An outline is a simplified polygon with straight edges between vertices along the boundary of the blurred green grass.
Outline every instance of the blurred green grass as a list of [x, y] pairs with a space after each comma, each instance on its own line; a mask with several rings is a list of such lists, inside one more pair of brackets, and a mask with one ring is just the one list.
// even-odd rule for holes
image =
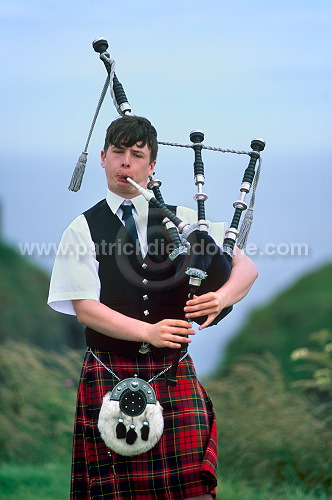
[[0, 467], [0, 498], [4, 500], [65, 500], [69, 499], [70, 482], [70, 463], [68, 459], [67, 463], [61, 462], [48, 463], [44, 465], [30, 465], [2, 464]]
[[[41, 465], [30, 465], [2, 464], [0, 467], [0, 500], [69, 500], [70, 463], [69, 458], [67, 462], [54, 462]], [[327, 500], [331, 497], [315, 492], [305, 492], [302, 488], [285, 485], [280, 487], [265, 485], [254, 488], [239, 480], [229, 478], [226, 480], [220, 480], [220, 486], [218, 487], [217, 500]]]

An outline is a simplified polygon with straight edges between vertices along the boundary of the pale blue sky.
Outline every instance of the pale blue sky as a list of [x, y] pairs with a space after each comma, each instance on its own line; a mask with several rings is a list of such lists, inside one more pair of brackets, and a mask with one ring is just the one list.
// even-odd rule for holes
[[[108, 39], [117, 74], [125, 89], [134, 113], [148, 116], [157, 128], [160, 140], [188, 143], [190, 130], [199, 128], [205, 132], [207, 145], [247, 150], [253, 137], [263, 137], [267, 143], [257, 197], [255, 218], [250, 240], [262, 249], [268, 243], [278, 244], [305, 243], [309, 249], [309, 256], [253, 256], [261, 274], [251, 293], [219, 327], [209, 331], [208, 344], [197, 336], [192, 349], [199, 368], [204, 372], [207, 364], [202, 358], [211, 358], [211, 345], [221, 346], [251, 308], [270, 298], [302, 273], [331, 258], [330, 212], [331, 188], [331, 92], [332, 6], [329, 0], [299, 1], [187, 0], [177, 1], [49, 0], [2, 0], [0, 6], [0, 54], [2, 70], [1, 81], [0, 160], [2, 176], [0, 195], [3, 207], [2, 234], [12, 242], [57, 242], [67, 224], [77, 215], [104, 196], [105, 188], [104, 174], [100, 166], [99, 155], [107, 125], [117, 114], [108, 95], [90, 145], [87, 171], [81, 191], [75, 194], [67, 190], [72, 171], [84, 146], [92, 118], [106, 75], [105, 69], [91, 45], [95, 38], [102, 36]], [[208, 218], [230, 222], [247, 158], [204, 151]], [[192, 151], [161, 147], [157, 172], [163, 183], [162, 189], [166, 202], [194, 206], [195, 187], [192, 178]], [[50, 269], [50, 260], [43, 257], [38, 262], [46, 269]]]

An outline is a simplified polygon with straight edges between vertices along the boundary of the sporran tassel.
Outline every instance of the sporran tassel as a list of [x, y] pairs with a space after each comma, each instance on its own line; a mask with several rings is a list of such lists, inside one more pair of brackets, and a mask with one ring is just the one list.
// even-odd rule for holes
[[133, 424], [131, 424], [126, 436], [126, 443], [130, 445], [133, 445], [135, 442], [137, 438], [137, 434], [135, 430], [136, 426]]
[[116, 427], [116, 435], [117, 439], [124, 439], [126, 436], [126, 428], [124, 424], [124, 422], [122, 418], [119, 418], [118, 421], [118, 423]]
[[141, 439], [144, 441], [148, 441], [149, 433], [150, 432], [149, 425], [148, 421], [144, 421], [141, 430]]

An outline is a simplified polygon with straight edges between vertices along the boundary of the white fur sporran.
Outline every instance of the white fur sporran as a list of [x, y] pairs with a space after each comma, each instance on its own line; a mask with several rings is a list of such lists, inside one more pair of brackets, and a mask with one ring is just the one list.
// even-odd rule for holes
[[122, 380], [113, 389], [104, 396], [99, 416], [98, 425], [101, 436], [105, 443], [110, 449], [119, 454], [125, 456], [131, 456], [140, 454], [148, 451], [155, 446], [160, 439], [164, 428], [164, 421], [162, 413], [163, 409], [157, 400], [153, 388], [145, 381], [136, 376]]

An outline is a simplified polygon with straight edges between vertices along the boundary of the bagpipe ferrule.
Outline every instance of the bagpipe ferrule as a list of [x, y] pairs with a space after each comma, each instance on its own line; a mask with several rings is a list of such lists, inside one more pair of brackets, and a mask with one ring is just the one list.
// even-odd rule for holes
[[205, 220], [199, 220], [198, 222], [199, 230], [208, 232], [209, 227], [209, 223], [204, 219]]
[[195, 288], [195, 289], [200, 287], [202, 280], [200, 278], [196, 277], [190, 276], [189, 281], [189, 286]]
[[251, 188], [251, 184], [249, 182], [245, 182], [245, 181], [241, 183], [240, 190], [242, 192], [249, 193], [249, 192]]
[[[173, 261], [177, 257], [182, 254], [187, 254], [188, 250], [188, 244], [186, 245], [180, 245], [175, 248], [169, 255], [169, 259]], [[174, 223], [167, 217], [165, 217], [162, 221], [162, 225], [164, 226], [166, 230], [169, 230], [178, 231]], [[179, 235], [179, 240], [181, 243], [181, 239]]]
[[125, 102], [121, 104], [120, 103], [119, 108], [122, 114], [130, 114], [131, 112], [131, 107], [129, 103], [127, 102]]
[[196, 268], [189, 267], [185, 272], [189, 277], [190, 275], [190, 280], [198, 279], [201, 280], [207, 278], [208, 274], [204, 271], [200, 269]]
[[206, 194], [202, 192], [197, 192], [199, 193], [195, 193], [194, 197], [192, 198], [196, 201], [200, 200], [203, 201], [207, 200], [208, 198], [207, 194]]
[[183, 221], [178, 225], [178, 232], [182, 234], [186, 229], [190, 227], [190, 224]]
[[[178, 231], [178, 232], [182, 232], [182, 228], [182, 224], [179, 225], [177, 229], [177, 226], [167, 217], [166, 217], [162, 220], [162, 224], [167, 230], [172, 229], [174, 229]], [[183, 223], [185, 224], [183, 227], [184, 228], [190, 224], [186, 223]], [[179, 226], [181, 226], [181, 231], [179, 230]]]
[[230, 227], [226, 232], [226, 237], [231, 239], [235, 241], [236, 241], [237, 238], [239, 234], [238, 229], [233, 227]]
[[205, 176], [202, 174], [198, 174], [194, 176], [195, 180], [195, 185], [202, 184], [202, 186], [205, 182]]
[[162, 221], [162, 225], [167, 229], [169, 229], [175, 227], [176, 227], [174, 223], [167, 217], [165, 217]]
[[159, 179], [155, 179], [151, 177], [150, 178], [148, 184], [147, 183], [147, 188], [151, 190], [153, 190], [153, 188], [159, 188], [162, 184], [162, 183]]
[[247, 205], [244, 201], [240, 200], [238, 200], [234, 202], [233, 205], [234, 208], [242, 210], [246, 210], [247, 209]]

